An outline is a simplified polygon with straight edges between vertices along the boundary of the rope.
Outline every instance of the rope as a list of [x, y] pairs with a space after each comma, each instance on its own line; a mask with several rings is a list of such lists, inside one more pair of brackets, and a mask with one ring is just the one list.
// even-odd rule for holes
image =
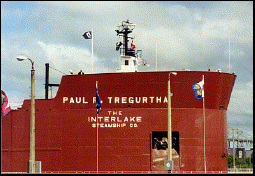
[[51, 67], [50, 65], [49, 68], [51, 68], [63, 74], [67, 74], [62, 72], [61, 71]]

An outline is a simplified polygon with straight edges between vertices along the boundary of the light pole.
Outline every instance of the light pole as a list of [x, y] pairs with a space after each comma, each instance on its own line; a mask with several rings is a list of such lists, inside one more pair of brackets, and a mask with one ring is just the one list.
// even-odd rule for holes
[[34, 63], [31, 59], [26, 56], [20, 56], [16, 58], [18, 61], [22, 61], [26, 59], [30, 60], [32, 64], [31, 75], [31, 108], [30, 125], [30, 149], [29, 166], [29, 173], [35, 173], [35, 76]]
[[168, 162], [170, 162], [166, 164], [168, 164], [168, 168], [170, 168], [168, 170], [170, 173], [172, 169], [173, 171], [173, 167], [172, 152], [172, 137], [171, 120], [171, 95], [172, 97], [171, 92], [170, 80], [170, 76], [172, 73], [175, 77], [177, 74], [176, 72], [171, 72], [169, 73], [168, 82]]
[[235, 143], [234, 136], [234, 128], [232, 128], [233, 134], [233, 168], [235, 173], [235, 154], [234, 141]]

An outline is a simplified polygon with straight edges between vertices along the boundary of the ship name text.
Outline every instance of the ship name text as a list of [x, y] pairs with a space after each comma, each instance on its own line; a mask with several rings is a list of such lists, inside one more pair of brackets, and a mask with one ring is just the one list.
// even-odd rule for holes
[[[150, 97], [107, 97], [107, 102], [110, 104], [123, 104], [146, 103], [167, 103], [168, 101], [166, 95], [165, 97], [157, 96], [152, 96]], [[63, 97], [63, 103], [68, 103], [73, 104], [77, 103], [77, 104], [81, 103], [84, 104], [88, 104], [89, 102], [90, 101], [85, 98], [87, 97]], [[90, 103], [96, 103], [96, 97], [93, 97]], [[102, 99], [101, 98], [101, 103], [103, 103]]]

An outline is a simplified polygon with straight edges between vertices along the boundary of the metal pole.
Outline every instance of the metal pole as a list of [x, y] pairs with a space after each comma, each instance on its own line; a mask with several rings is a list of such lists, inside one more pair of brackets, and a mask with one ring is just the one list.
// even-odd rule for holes
[[98, 113], [97, 115], [97, 174], [98, 172]]
[[[170, 76], [171, 72], [169, 73], [168, 84], [168, 160], [171, 161], [172, 161], [172, 138], [171, 123], [171, 95], [170, 80]], [[168, 171], [171, 172], [171, 170]]]
[[156, 72], [157, 70], [157, 39], [156, 41]]
[[235, 172], [235, 155], [234, 142], [234, 128], [232, 128], [233, 134], [233, 168]]
[[49, 63], [46, 63], [45, 66], [46, 66], [45, 81], [45, 99], [48, 99], [48, 94], [49, 88], [48, 90], [49, 82]]
[[[98, 123], [99, 125], [98, 120], [98, 113], [97, 115], [97, 120], [96, 121], [97, 125], [96, 123], [97, 127], [97, 174], [98, 172]], [[98, 91], [98, 81], [96, 81], [96, 88]]]
[[30, 59], [28, 59], [32, 62], [31, 79], [31, 111], [30, 128], [30, 160], [29, 158], [30, 162], [29, 173], [35, 173], [35, 77], [34, 62]]
[[94, 39], [93, 32], [93, 28], [91, 31], [91, 36], [92, 34], [91, 39], [92, 37], [91, 43], [91, 47], [92, 53], [91, 51], [92, 59], [92, 73], [94, 73], [93, 64], [93, 56], [94, 58], [93, 53], [93, 37]]
[[[206, 129], [205, 122], [205, 108], [204, 95], [203, 97], [203, 110], [204, 124], [204, 162], [205, 174], [206, 172], [206, 159], [205, 146], [206, 142], [205, 144], [206, 135], [205, 137], [206, 133], [205, 134], [206, 130], [205, 127]], [[203, 74], [202, 79], [204, 82], [204, 76]]]
[[205, 136], [205, 113], [204, 100], [204, 96], [203, 99], [203, 107], [204, 121], [204, 162], [205, 174], [206, 172], [206, 159], [205, 146], [206, 143], [205, 142], [206, 137]]
[[31, 173], [35, 173], [35, 76], [34, 63], [31, 59], [26, 56], [21, 56], [17, 57], [18, 62], [19, 61], [22, 61], [26, 59], [30, 60], [31, 64], [32, 64], [31, 75], [31, 102], [30, 123], [30, 147], [29, 162], [29, 168], [28, 172]]
[[230, 33], [229, 36], [229, 67], [228, 71], [230, 74]]

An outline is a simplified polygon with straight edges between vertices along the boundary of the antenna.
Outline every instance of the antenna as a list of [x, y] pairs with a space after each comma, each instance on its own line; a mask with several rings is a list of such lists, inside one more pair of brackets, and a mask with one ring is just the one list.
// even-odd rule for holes
[[[125, 21], [123, 21], [121, 25], [117, 26], [118, 28], [116, 31], [119, 38], [122, 37], [123, 44], [119, 39], [118, 40], [116, 44], [116, 51], [120, 50], [121, 60], [121, 69], [118, 69], [115, 71], [120, 72], [137, 72], [138, 70], [138, 64], [139, 56], [138, 49], [136, 54], [135, 45], [133, 42], [134, 37], [129, 37], [128, 35], [132, 32], [135, 27], [135, 24], [129, 22], [129, 20]], [[130, 48], [128, 45], [129, 39], [132, 39], [131, 46]]]
[[228, 71], [230, 74], [230, 31], [229, 34], [229, 67]]
[[[120, 53], [125, 56], [135, 56], [135, 50], [131, 48], [128, 47], [128, 43], [129, 39], [128, 41], [129, 38], [134, 39], [133, 37], [128, 37], [128, 35], [130, 32], [131, 34], [134, 28], [135, 28], [135, 24], [129, 22], [129, 20], [125, 21], [124, 22], [123, 20], [122, 25], [117, 26], [118, 28], [118, 30], [114, 30], [117, 32], [117, 36], [122, 36], [123, 38], [123, 45], [122, 45], [121, 41], [116, 47], [117, 52], [120, 48]], [[121, 49], [120, 46], [124, 46]]]
[[156, 40], [156, 72], [157, 70], [157, 38]]

